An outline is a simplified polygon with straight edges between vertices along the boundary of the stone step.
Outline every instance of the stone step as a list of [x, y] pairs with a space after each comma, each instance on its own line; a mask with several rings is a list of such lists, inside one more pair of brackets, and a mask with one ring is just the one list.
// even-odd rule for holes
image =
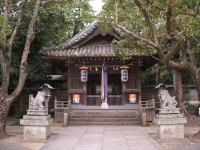
[[96, 110], [98, 111], [71, 111], [70, 114], [71, 117], [82, 116], [93, 116], [91, 117], [100, 116], [114, 116], [127, 117], [125, 116], [130, 117], [138, 117], [139, 115], [139, 110], [135, 111], [100, 111]]
[[116, 121], [121, 122], [126, 122], [137, 121], [141, 121], [141, 119], [139, 118], [70, 118], [69, 121], [72, 122], [83, 122], [87, 121], [92, 122], [118, 122]]
[[101, 125], [99, 126], [104, 125], [117, 125], [115, 126], [120, 125], [128, 125], [135, 126], [133, 125], [137, 126], [135, 125], [139, 126], [137, 125], [142, 125], [142, 122], [141, 121], [135, 122], [90, 122], [86, 121], [88, 122], [69, 122], [69, 124], [67, 125], [71, 126], [75, 126], [88, 125]]
[[130, 110], [108, 110], [96, 109], [98, 110], [87, 110], [84, 109], [80, 110], [71, 110], [70, 113], [69, 123], [68, 125], [108, 125], [142, 125], [142, 122], [139, 114], [139, 110], [138, 109]]
[[95, 115], [96, 116], [88, 115], [75, 115], [77, 116], [70, 115], [70, 118], [142, 118], [140, 116], [136, 116], [132, 115], [134, 116], [131, 115], [127, 116], [129, 115], [124, 116], [126, 115], [122, 116], [119, 116], [117, 115], [113, 116], [115, 115], [110, 116], [112, 115], [97, 115], [99, 116]]

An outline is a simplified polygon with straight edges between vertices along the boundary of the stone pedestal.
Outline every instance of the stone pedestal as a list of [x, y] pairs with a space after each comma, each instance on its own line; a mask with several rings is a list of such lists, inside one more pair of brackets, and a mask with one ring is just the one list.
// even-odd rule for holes
[[109, 109], [109, 107], [108, 103], [104, 102], [102, 102], [101, 107], [101, 109]]
[[173, 108], [175, 109], [168, 109], [170, 110], [164, 109], [160, 109], [159, 113], [163, 113], [161, 114], [156, 114], [156, 117], [154, 119], [154, 123], [158, 124], [158, 130], [157, 128], [158, 137], [161, 139], [181, 138], [184, 138], [184, 123], [187, 123], [187, 120], [184, 116], [183, 118], [183, 114], [179, 113], [177, 113], [178, 108]]
[[25, 115], [24, 114], [23, 119], [20, 120], [20, 125], [21, 123], [24, 127], [23, 136], [25, 141], [26, 140], [30, 140], [39, 141], [48, 139], [50, 136], [50, 124], [52, 124], [52, 117], [51, 119], [50, 115], [41, 115], [43, 116], [35, 115]]

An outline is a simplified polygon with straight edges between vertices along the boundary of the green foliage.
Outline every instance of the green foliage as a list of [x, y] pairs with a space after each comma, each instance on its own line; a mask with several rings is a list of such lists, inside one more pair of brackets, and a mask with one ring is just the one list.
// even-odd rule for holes
[[[161, 0], [145, 1], [147, 0], [139, 0], [144, 7], [143, 9], [138, 8], [136, 1], [130, 0], [104, 0], [105, 4], [103, 8], [104, 10], [99, 16], [100, 23], [99, 24], [104, 32], [108, 31], [113, 28], [116, 28], [117, 25], [127, 30], [117, 29], [122, 36], [119, 41], [113, 41], [113, 46], [115, 50], [115, 54], [122, 59], [126, 59], [126, 54], [124, 50], [124, 47], [128, 48], [130, 53], [134, 53], [146, 55], [150, 55], [157, 50], [158, 53], [157, 47], [152, 44], [148, 44], [151, 42], [157, 45], [153, 38], [153, 30], [150, 30], [153, 28], [158, 39], [159, 46], [162, 47], [162, 50], [166, 57], [173, 49], [175, 44], [181, 44], [180, 48], [171, 56], [167, 60], [167, 61], [161, 58], [161, 64], [165, 65], [165, 67], [170, 67], [171, 69], [161, 71], [160, 76], [160, 82], [169, 84], [173, 84], [173, 73], [172, 68], [179, 70], [178, 63], [186, 60], [193, 63], [191, 58], [195, 56], [196, 60], [196, 64], [194, 64], [195, 67], [200, 68], [200, 63], [199, 59], [200, 51], [200, 27], [199, 0], [176, 0], [172, 10], [171, 24], [169, 25], [167, 20], [169, 19], [167, 15], [168, 8], [168, 4], [169, 0], [165, 1]], [[142, 84], [155, 84], [155, 67], [151, 67], [146, 72], [142, 72]], [[189, 84], [193, 83], [191, 77], [185, 67], [182, 71], [183, 84]], [[144, 15], [143, 10], [146, 10], [146, 15], [148, 13], [151, 24], [147, 21], [147, 17]], [[190, 40], [192, 47], [190, 50], [187, 46], [187, 40]], [[177, 67], [168, 66], [170, 62], [176, 62]], [[176, 37], [176, 40], [172, 39]]]
[[[147, 69], [147, 70], [142, 72], [141, 75], [142, 75], [141, 77], [142, 81], [142, 85], [156, 85], [156, 66], [154, 66]], [[171, 69], [167, 69], [160, 72], [160, 83], [167, 84], [173, 84], [173, 71]]]
[[13, 123], [8, 126], [21, 126], [20, 123], [21, 122], [13, 122]]
[[14, 114], [15, 118], [19, 119], [23, 117], [23, 114], [24, 116], [27, 112], [28, 106], [24, 105], [24, 107], [23, 105], [21, 111], [20, 108], [15, 109], [15, 113]]
[[190, 103], [189, 103], [191, 100], [191, 98], [189, 94], [189, 88], [186, 86], [184, 86], [183, 89], [183, 99], [182, 97], [184, 105], [190, 105]]
[[141, 72], [141, 79], [142, 85], [155, 85], [156, 83], [156, 79], [155, 66], [154, 66], [150, 68], [149, 68], [145, 71]]
[[[101, 20], [100, 24], [101, 28], [105, 31], [109, 30], [110, 28], [114, 27], [113, 22], [114, 22], [130, 31], [131, 32], [150, 41], [153, 41], [152, 34], [148, 24], [143, 14], [141, 9], [138, 8], [134, 1], [130, 0], [114, 0], [116, 1], [110, 0], [104, 0], [105, 4], [104, 6], [104, 10], [102, 14], [100, 14]], [[200, 15], [196, 13], [199, 6], [199, 1], [197, 0], [187, 1], [189, 0], [176, 0], [175, 5], [173, 9], [173, 18], [170, 35], [174, 34], [177, 38], [177, 42], [181, 43], [185, 43], [186, 38], [193, 38], [194, 41], [192, 50], [186, 52], [189, 54], [194, 53], [198, 53], [200, 49], [198, 45], [200, 42], [196, 42], [194, 39], [195, 38], [199, 39], [200, 23]], [[162, 45], [167, 43], [165, 38], [169, 38], [169, 35], [167, 31], [167, 25], [166, 21], [167, 19], [166, 13], [168, 5], [168, 1], [159, 0], [155, 0], [150, 3], [147, 2], [149, 1], [139, 0], [144, 6], [148, 13], [152, 22], [152, 24], [155, 30], [156, 35], [160, 37], [164, 37], [163, 39], [159, 39], [159, 44]], [[120, 31], [123, 36], [121, 40], [114, 43], [116, 51], [119, 51], [119, 47], [125, 46], [138, 52], [148, 54], [152, 53], [155, 49], [150, 46], [142, 41], [138, 42], [138, 39], [135, 39], [123, 31]], [[168, 45], [168, 49], [164, 48], [163, 51], [168, 52], [171, 50], [172, 45]], [[124, 54], [121, 52], [122, 56]], [[116, 54], [120, 54], [119, 52]], [[123, 51], [123, 49], [120, 50]]]
[[[156, 81], [156, 66], [154, 66], [149, 68], [145, 71], [141, 72], [142, 85], [155, 85]], [[173, 70], [171, 69], [167, 69], [160, 72], [160, 83], [167, 84], [173, 84]], [[193, 84], [193, 82], [191, 76], [186, 70], [183, 70], [179, 73], [181, 73], [182, 79], [182, 84], [185, 85], [189, 85]]]
[[[94, 12], [89, 4], [87, 0], [81, 0], [67, 1], [60, 3], [50, 3], [41, 7], [37, 21], [34, 30], [35, 33], [30, 49], [29, 59], [28, 57], [26, 72], [28, 73], [25, 84], [24, 88], [29, 91], [33, 90], [37, 90], [44, 82], [50, 82], [49, 79], [50, 79], [48, 75], [55, 74], [63, 74], [59, 70], [41, 58], [39, 51], [43, 46], [47, 47], [56, 46], [62, 43], [67, 41], [68, 39], [72, 37], [75, 32], [74, 29], [78, 31], [85, 27], [87, 24], [95, 19]], [[23, 51], [26, 38], [27, 30], [30, 21], [32, 16], [33, 5], [34, 1], [29, 1], [26, 10], [22, 24], [17, 35], [13, 44], [12, 56], [11, 63], [10, 71], [11, 77], [10, 87], [14, 88], [13, 87], [17, 85], [19, 77], [19, 69], [21, 58]], [[10, 19], [10, 24], [13, 30], [17, 19], [17, 15], [13, 14]], [[19, 10], [19, 6], [15, 5], [12, 9], [17, 13]], [[0, 81], [1, 79], [1, 73], [0, 75]]]

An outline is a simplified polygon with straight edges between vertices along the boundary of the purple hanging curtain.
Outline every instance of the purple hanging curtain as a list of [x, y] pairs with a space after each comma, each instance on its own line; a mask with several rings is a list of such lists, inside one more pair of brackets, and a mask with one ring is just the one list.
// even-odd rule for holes
[[102, 65], [102, 69], [101, 82], [101, 100], [104, 101], [105, 100], [104, 89], [104, 74], [103, 67]]
[[107, 100], [107, 71], [108, 70], [104, 71], [104, 90], [105, 100]]
[[105, 101], [107, 98], [107, 70], [103, 70], [104, 66], [103, 64], [102, 68], [102, 72], [101, 83], [101, 97], [102, 101]]

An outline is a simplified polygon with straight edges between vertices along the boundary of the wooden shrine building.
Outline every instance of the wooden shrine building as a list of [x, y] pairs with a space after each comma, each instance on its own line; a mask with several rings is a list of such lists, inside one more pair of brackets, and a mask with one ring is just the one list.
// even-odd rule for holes
[[131, 56], [131, 59], [125, 61], [121, 60], [115, 55], [114, 50], [111, 45], [111, 42], [115, 39], [120, 41], [120, 35], [118, 30], [114, 30], [106, 33], [102, 33], [100, 29], [97, 25], [98, 21], [93, 21], [90, 25], [85, 28], [79, 33], [66, 42], [56, 47], [44, 48], [40, 49], [40, 53], [43, 59], [47, 59], [51, 63], [63, 69], [67, 76], [66, 86], [67, 84], [66, 91], [67, 97], [70, 96], [72, 100], [72, 104], [78, 103], [81, 105], [89, 106], [94, 105], [100, 106], [102, 102], [101, 97], [101, 83], [102, 65], [106, 66], [108, 82], [107, 85], [107, 101], [109, 105], [123, 105], [133, 103], [138, 103], [139, 95], [140, 97], [142, 93], [141, 86], [141, 71], [145, 71], [149, 67], [155, 64], [156, 60], [152, 57], [144, 56], [138, 53], [129, 53], [126, 48], [124, 50], [127, 56]]

